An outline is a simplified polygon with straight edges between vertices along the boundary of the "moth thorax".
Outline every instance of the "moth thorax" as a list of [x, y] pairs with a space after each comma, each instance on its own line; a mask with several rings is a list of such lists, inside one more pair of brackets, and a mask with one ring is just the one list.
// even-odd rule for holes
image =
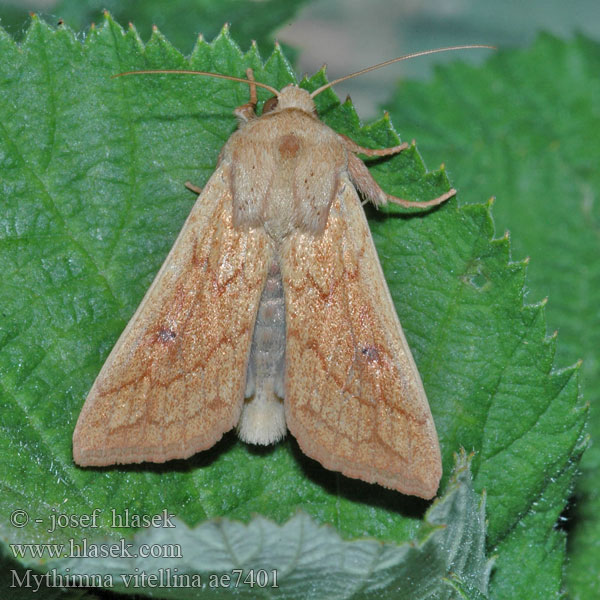
[[290, 84], [282, 89], [278, 97], [277, 109], [280, 110], [288, 108], [296, 108], [304, 111], [310, 114], [316, 114], [316, 108], [309, 92], [293, 84]]

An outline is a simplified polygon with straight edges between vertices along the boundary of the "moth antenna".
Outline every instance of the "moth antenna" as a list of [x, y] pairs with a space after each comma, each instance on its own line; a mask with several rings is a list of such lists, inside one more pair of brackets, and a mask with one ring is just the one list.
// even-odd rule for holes
[[310, 94], [312, 99], [313, 98], [325, 90], [339, 83], [344, 81], [397, 62], [431, 54], [457, 50], [483, 48], [496, 49], [496, 47], [488, 45], [460, 45], [417, 52], [401, 56], [366, 68], [337, 79], [322, 86]]
[[181, 74], [210, 76], [211, 77], [225, 79], [238, 82], [245, 83], [252, 86], [257, 86], [266, 89], [276, 96], [279, 96], [279, 91], [269, 85], [251, 80], [217, 73], [191, 70], [140, 70], [136, 71], [129, 71], [110, 76], [113, 78], [132, 75], [151, 74]]

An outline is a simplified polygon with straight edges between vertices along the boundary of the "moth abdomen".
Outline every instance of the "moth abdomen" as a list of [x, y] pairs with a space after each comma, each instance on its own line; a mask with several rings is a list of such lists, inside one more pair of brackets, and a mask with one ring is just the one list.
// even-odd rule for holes
[[237, 427], [239, 438], [246, 442], [264, 445], [273, 443], [284, 437], [287, 429], [285, 421], [283, 400], [284, 390], [285, 352], [285, 310], [282, 279], [278, 259], [274, 258], [271, 263], [259, 303], [252, 339], [247, 371], [246, 389], [245, 394], [246, 398]]

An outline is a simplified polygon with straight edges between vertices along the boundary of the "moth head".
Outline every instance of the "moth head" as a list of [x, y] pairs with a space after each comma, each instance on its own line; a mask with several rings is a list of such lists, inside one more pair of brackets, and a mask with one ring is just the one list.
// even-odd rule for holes
[[291, 84], [284, 87], [277, 96], [270, 98], [265, 104], [263, 108], [263, 114], [270, 112], [278, 111], [291, 108], [299, 109], [312, 115], [316, 115], [316, 107], [310, 93], [294, 84]]

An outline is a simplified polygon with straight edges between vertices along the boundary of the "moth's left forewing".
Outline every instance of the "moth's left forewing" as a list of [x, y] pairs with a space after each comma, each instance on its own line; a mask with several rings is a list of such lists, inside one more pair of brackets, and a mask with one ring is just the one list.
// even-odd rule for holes
[[297, 231], [284, 244], [281, 260], [286, 306], [286, 421], [302, 450], [328, 468], [370, 482], [375, 482], [403, 493], [429, 498], [435, 496], [442, 472], [439, 445], [435, 427], [420, 377], [406, 341], [384, 278], [357, 192], [346, 175], [342, 175], [323, 235]]

